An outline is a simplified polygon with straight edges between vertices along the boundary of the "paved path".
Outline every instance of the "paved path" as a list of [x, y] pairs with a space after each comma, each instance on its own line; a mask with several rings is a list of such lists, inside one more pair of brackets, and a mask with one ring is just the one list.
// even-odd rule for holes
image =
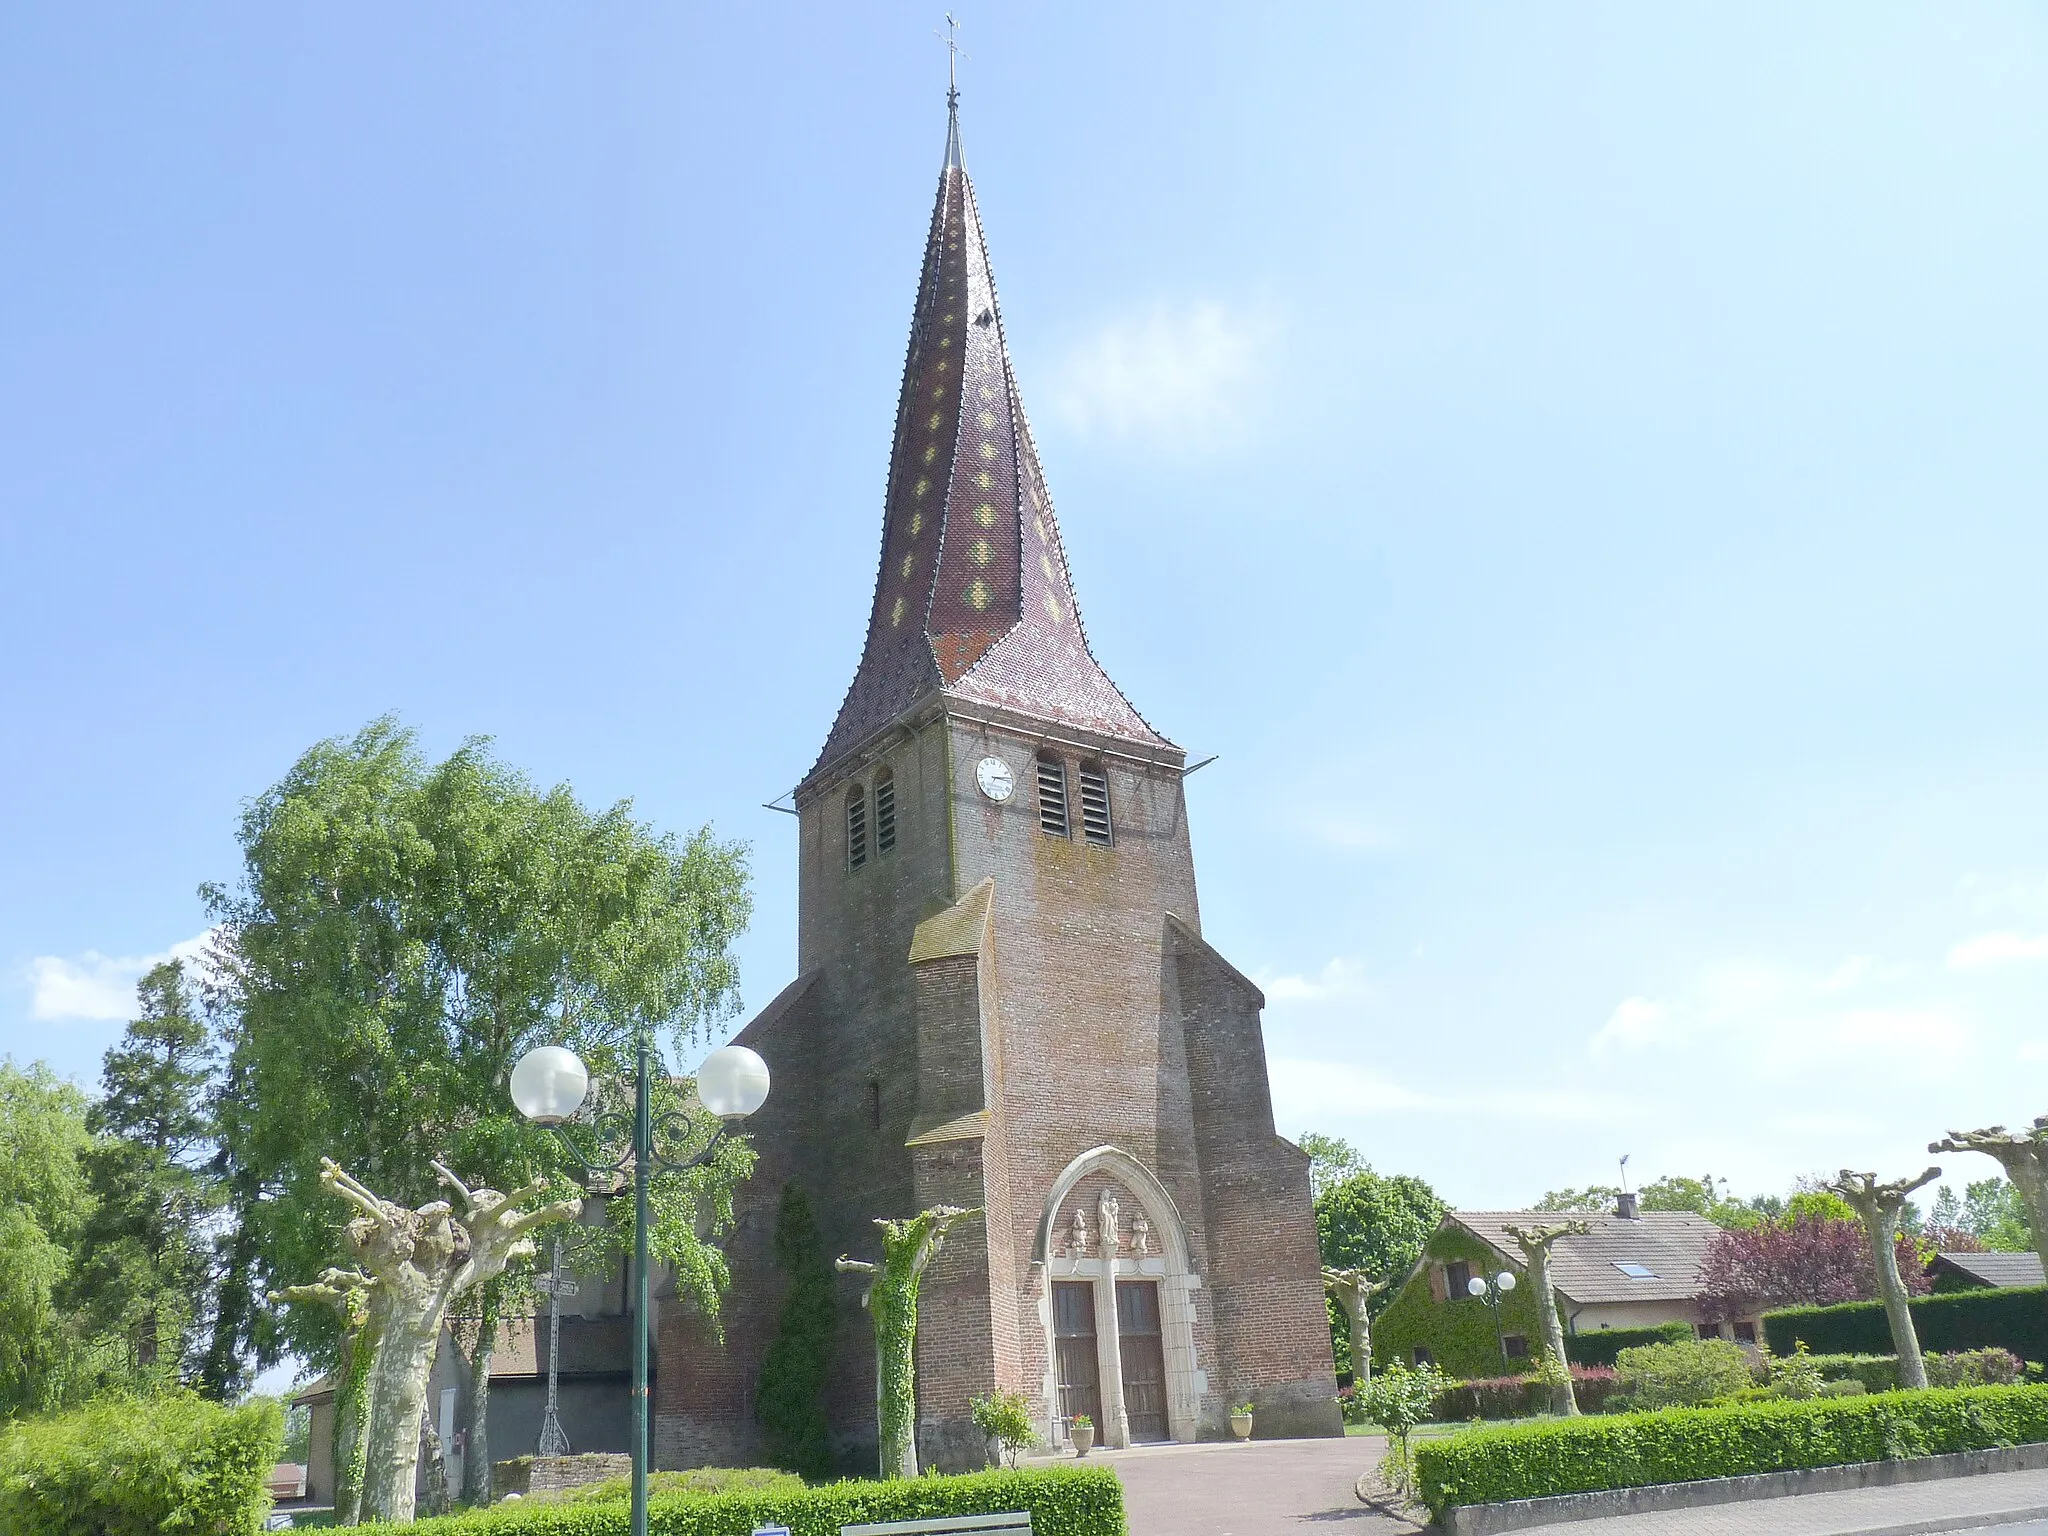
[[1085, 1461], [1113, 1466], [1124, 1484], [1131, 1536], [1403, 1536], [1417, 1527], [1368, 1509], [1355, 1498], [1355, 1481], [1384, 1455], [1384, 1442], [1375, 1436], [1342, 1439], [1284, 1440], [1139, 1447], [1122, 1451], [1096, 1451]]
[[2048, 1469], [1929, 1481], [1924, 1483], [1793, 1496], [1687, 1510], [1670, 1510], [1531, 1528], [1555, 1536], [1865, 1536], [1881, 1532], [1899, 1536], [1925, 1532], [2006, 1527], [2048, 1516]]

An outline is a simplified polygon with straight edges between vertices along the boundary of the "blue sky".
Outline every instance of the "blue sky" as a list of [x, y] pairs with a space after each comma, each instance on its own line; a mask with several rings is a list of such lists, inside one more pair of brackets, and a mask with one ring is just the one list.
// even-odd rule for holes
[[[965, 136], [1018, 364], [1097, 651], [1141, 710], [1196, 755], [1222, 754], [1190, 787], [1207, 935], [1264, 985], [1281, 1128], [1333, 1130], [1466, 1205], [1508, 1205], [1613, 1171], [1722, 1173], [1746, 1193], [1847, 1164], [1905, 1173], [1941, 1129], [2048, 1112], [2048, 625], [2048, 459], [2048, 19], [2016, 5], [1155, 7], [996, 6], [963, 14]], [[682, 830], [707, 820], [754, 845], [759, 915], [742, 951], [750, 1004], [773, 995], [794, 963], [793, 823], [758, 808], [808, 767], [851, 674], [871, 592], [894, 398], [943, 134], [943, 55], [922, 6], [193, 6], [11, 7], [0, 33], [0, 591], [0, 1049], [91, 1078], [140, 964], [201, 932], [200, 881], [234, 878], [236, 811], [314, 741], [395, 709], [437, 754], [480, 732], [531, 774]]]

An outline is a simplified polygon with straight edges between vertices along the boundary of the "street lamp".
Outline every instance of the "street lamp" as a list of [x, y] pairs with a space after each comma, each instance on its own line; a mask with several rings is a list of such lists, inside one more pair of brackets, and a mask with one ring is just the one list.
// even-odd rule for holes
[[649, 1376], [651, 1320], [649, 1179], [656, 1172], [686, 1170], [707, 1165], [739, 1122], [758, 1110], [769, 1094], [770, 1072], [762, 1057], [746, 1047], [731, 1044], [709, 1054], [697, 1073], [697, 1095], [705, 1110], [720, 1119], [718, 1130], [696, 1151], [676, 1156], [657, 1147], [657, 1133], [671, 1146], [686, 1144], [696, 1129], [681, 1115], [665, 1115], [657, 1126], [652, 1106], [651, 1029], [643, 1024], [635, 1030], [636, 1080], [635, 1104], [630, 1129], [619, 1123], [623, 1117], [599, 1113], [590, 1120], [592, 1143], [587, 1153], [568, 1124], [588, 1097], [588, 1069], [575, 1053], [563, 1046], [542, 1046], [526, 1053], [513, 1068], [509, 1086], [514, 1105], [524, 1117], [554, 1130], [587, 1173], [622, 1173], [630, 1166], [634, 1182], [635, 1305], [632, 1400], [632, 1536], [648, 1536], [647, 1482], [650, 1458]]
[[1486, 1277], [1475, 1275], [1469, 1279], [1467, 1288], [1470, 1295], [1486, 1301], [1492, 1312], [1496, 1327], [1497, 1344], [1505, 1370], [1508, 1364], [1505, 1348], [1501, 1309], [1504, 1296], [1516, 1289], [1517, 1277], [1511, 1272], [1504, 1270], [1495, 1275], [1490, 1283]]

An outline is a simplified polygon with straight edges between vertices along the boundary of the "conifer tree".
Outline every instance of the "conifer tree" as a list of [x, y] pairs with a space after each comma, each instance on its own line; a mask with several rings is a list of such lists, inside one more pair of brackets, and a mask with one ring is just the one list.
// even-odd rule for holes
[[767, 1433], [769, 1462], [813, 1481], [828, 1479], [833, 1469], [824, 1396], [838, 1320], [832, 1270], [808, 1200], [799, 1184], [788, 1182], [781, 1194], [775, 1237], [776, 1262], [787, 1283], [777, 1331], [764, 1360], [759, 1381], [757, 1414]]

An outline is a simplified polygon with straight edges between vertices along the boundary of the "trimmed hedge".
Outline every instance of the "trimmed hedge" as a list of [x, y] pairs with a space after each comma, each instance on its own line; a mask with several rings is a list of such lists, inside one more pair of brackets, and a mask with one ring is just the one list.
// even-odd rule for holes
[[142, 1399], [106, 1398], [62, 1416], [17, 1424], [0, 1433], [0, 1536], [243, 1536], [258, 1531], [271, 1503], [264, 1485], [283, 1448], [283, 1409], [275, 1400], [261, 1399], [231, 1410], [184, 1392]]
[[[1438, 1395], [1432, 1413], [1440, 1421], [1513, 1419], [1550, 1412], [1550, 1387], [1533, 1373], [1513, 1376], [1456, 1381]], [[1600, 1413], [1619, 1385], [1614, 1369], [1602, 1367], [1572, 1367], [1575, 1399], [1583, 1413]]]
[[1420, 1494], [1435, 1514], [1453, 1506], [1930, 1455], [2048, 1440], [2048, 1386], [2012, 1386], [1894, 1393], [1796, 1402], [1765, 1402], [1481, 1428], [1421, 1444], [1415, 1451]]
[[1566, 1355], [1571, 1364], [1592, 1366], [1613, 1366], [1620, 1350], [1664, 1343], [1678, 1343], [1692, 1340], [1695, 1336], [1693, 1326], [1681, 1321], [1674, 1321], [1652, 1327], [1602, 1330], [1590, 1333], [1567, 1335], [1565, 1342]]
[[1854, 1380], [1860, 1383], [1866, 1391], [1879, 1392], [1895, 1390], [1899, 1386], [1897, 1356], [1887, 1353], [1879, 1355], [1843, 1354], [1809, 1355], [1811, 1363], [1826, 1381]]
[[[1912, 1299], [1910, 1305], [1922, 1350], [1942, 1354], [1994, 1346], [2006, 1348], [2027, 1361], [2048, 1361], [2048, 1286], [1926, 1295]], [[1882, 1304], [1876, 1301], [1782, 1309], [1764, 1314], [1764, 1335], [1773, 1352], [1788, 1355], [1802, 1338], [1813, 1353], [1891, 1353], [1893, 1345]]]
[[[1110, 1467], [1059, 1466], [886, 1481], [848, 1481], [783, 1493], [753, 1492], [705, 1496], [675, 1495], [649, 1500], [651, 1536], [749, 1536], [760, 1525], [786, 1524], [796, 1536], [837, 1536], [842, 1525], [1029, 1510], [1035, 1536], [1127, 1536], [1121, 1484]], [[465, 1514], [422, 1520], [404, 1529], [416, 1536], [623, 1536], [630, 1526], [627, 1502], [548, 1503], [523, 1501]]]

